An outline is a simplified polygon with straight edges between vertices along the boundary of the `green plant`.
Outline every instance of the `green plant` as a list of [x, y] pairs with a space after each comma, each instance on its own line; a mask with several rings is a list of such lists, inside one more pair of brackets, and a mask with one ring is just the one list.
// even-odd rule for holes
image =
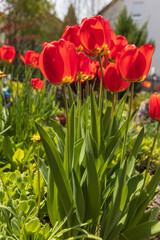
[[[37, 123], [35, 123], [40, 134], [49, 165], [47, 185], [47, 204], [50, 220], [53, 226], [56, 221], [60, 221], [67, 215], [67, 226], [72, 227], [79, 223], [87, 222], [88, 224], [85, 229], [95, 235], [107, 240], [120, 239], [142, 239], [156, 235], [159, 231], [160, 224], [156, 221], [158, 212], [156, 208], [153, 218], [152, 210], [145, 212], [147, 206], [154, 197], [156, 193], [156, 188], [160, 179], [160, 167], [149, 182], [150, 175], [147, 173], [147, 182], [144, 186], [144, 175], [133, 171], [140, 147], [144, 134], [143, 128], [134, 140], [133, 147], [129, 154], [125, 155], [125, 148], [122, 159], [121, 151], [123, 139], [126, 133], [125, 128], [130, 126], [135, 116], [136, 112], [131, 115], [130, 122], [127, 120], [121, 123], [126, 96], [121, 100], [116, 110], [110, 136], [108, 136], [110, 121], [112, 102], [108, 101], [107, 105], [100, 118], [98, 105], [93, 91], [91, 88], [91, 96], [84, 101], [81, 111], [81, 122], [80, 137], [77, 141], [78, 112], [69, 87], [69, 105], [71, 106], [68, 119], [69, 123], [67, 130], [58, 123], [52, 120], [51, 124], [56, 136], [56, 140], [50, 137], [46, 131]], [[79, 232], [72, 229], [68, 234], [63, 236], [65, 239], [70, 236], [78, 237]], [[47, 169], [43, 164], [42, 175], [46, 176]], [[87, 112], [91, 112], [90, 118]], [[149, 231], [143, 231], [146, 227]]]

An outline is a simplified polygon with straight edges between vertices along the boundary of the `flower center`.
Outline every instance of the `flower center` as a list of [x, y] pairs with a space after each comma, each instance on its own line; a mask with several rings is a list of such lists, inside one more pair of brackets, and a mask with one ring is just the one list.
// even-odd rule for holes
[[66, 76], [62, 79], [62, 84], [60, 85], [65, 85], [70, 84], [75, 80], [73, 79], [72, 79], [71, 75], [70, 77]]

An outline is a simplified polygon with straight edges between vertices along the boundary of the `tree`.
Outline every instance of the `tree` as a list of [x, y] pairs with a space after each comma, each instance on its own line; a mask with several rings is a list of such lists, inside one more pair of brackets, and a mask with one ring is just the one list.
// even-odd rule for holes
[[75, 12], [75, 10], [72, 4], [71, 3], [68, 9], [68, 11], [65, 17], [64, 18], [64, 22], [63, 23], [64, 27], [67, 26], [67, 25], [72, 26], [76, 24], [78, 24], [77, 18]]
[[56, 40], [60, 37], [62, 24], [60, 20], [56, 16], [54, 9], [54, 5], [51, 4], [49, 0], [38, 0], [34, 1], [30, 0], [2, 0], [5, 4], [5, 9], [6, 9], [5, 13], [3, 17], [4, 26], [0, 30], [5, 31], [5, 43], [15, 46], [18, 51], [22, 52], [27, 49], [31, 49], [35, 50], [36, 46], [42, 43], [43, 41]]
[[152, 40], [147, 41], [148, 35], [147, 27], [148, 23], [149, 22], [145, 22], [141, 28], [138, 28], [138, 26], [133, 20], [131, 15], [128, 16], [126, 6], [122, 11], [118, 18], [117, 22], [115, 24], [115, 32], [117, 35], [121, 35], [125, 36], [130, 44], [134, 44], [139, 47], [142, 45], [147, 43], [154, 44], [154, 41]]

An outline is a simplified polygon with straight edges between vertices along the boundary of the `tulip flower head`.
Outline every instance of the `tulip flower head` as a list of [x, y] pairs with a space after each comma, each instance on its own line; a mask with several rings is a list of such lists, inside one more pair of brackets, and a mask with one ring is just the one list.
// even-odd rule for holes
[[71, 26], [66, 26], [65, 30], [62, 36], [63, 39], [67, 41], [71, 42], [75, 45], [77, 52], [79, 52], [83, 51], [83, 47], [81, 42], [80, 39], [80, 26], [78, 25], [75, 25]]
[[41, 90], [44, 86], [44, 81], [38, 78], [32, 78], [31, 81], [31, 85], [33, 88]]
[[112, 59], [116, 59], [117, 54], [123, 50], [123, 48], [127, 46], [128, 45], [128, 41], [127, 40], [124, 36], [118, 35], [117, 37], [116, 35], [115, 43], [112, 49], [111, 50], [109, 57]]
[[39, 66], [39, 57], [40, 57], [39, 53], [36, 53], [36, 52], [32, 50], [28, 50], [28, 52], [27, 50], [24, 57], [22, 54], [19, 54], [19, 55], [21, 59], [25, 64], [25, 65], [29, 66], [30, 65], [35, 68], [38, 68]]
[[[114, 63], [109, 63], [106, 68], [105, 70], [103, 67], [103, 88], [109, 91], [116, 92], [120, 92], [125, 90], [129, 87], [130, 83], [123, 80], [119, 74], [118, 70], [117, 72], [116, 64]], [[101, 72], [99, 68], [98, 74], [100, 79], [101, 79]]]
[[149, 100], [149, 113], [152, 120], [160, 121], [160, 94], [155, 93], [153, 94], [152, 94]]
[[160, 85], [157, 85], [156, 88], [157, 90], [160, 89]]
[[80, 30], [80, 40], [83, 46], [85, 51], [89, 54], [93, 56], [98, 56], [99, 54], [102, 56], [108, 54], [109, 54], [110, 50], [111, 36], [110, 25], [109, 21], [105, 19], [101, 16], [95, 16], [88, 19], [86, 18], [83, 19], [82, 22]]
[[40, 56], [40, 69], [43, 74], [52, 84], [59, 85], [64, 85], [72, 83], [76, 77], [77, 73], [77, 60], [78, 62], [76, 49], [74, 45], [74, 44], [64, 40], [65, 39], [60, 39], [59, 41], [55, 41], [44, 47], [44, 48]]
[[14, 47], [13, 46], [3, 45], [0, 49], [0, 59], [5, 62], [10, 63], [12, 63], [16, 55], [16, 52]]
[[151, 86], [151, 82], [148, 81], [144, 81], [142, 85], [142, 87], [146, 88], [150, 88]]
[[89, 57], [84, 54], [83, 52], [80, 52], [76, 55], [78, 55], [78, 64], [77, 73], [76, 80], [74, 81], [79, 81], [84, 82], [84, 81], [93, 79], [94, 75], [92, 73], [91, 75], [90, 68], [90, 61]]
[[147, 44], [143, 45], [139, 48], [133, 44], [131, 45], [127, 45], [117, 56], [117, 61], [116, 61], [120, 74], [125, 81], [134, 82], [140, 82], [144, 80], [147, 76], [150, 68], [154, 47], [153, 45]]

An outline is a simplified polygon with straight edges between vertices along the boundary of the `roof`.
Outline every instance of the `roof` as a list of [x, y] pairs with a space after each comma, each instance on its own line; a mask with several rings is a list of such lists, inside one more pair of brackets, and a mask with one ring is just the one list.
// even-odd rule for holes
[[113, 5], [116, 4], [114, 3], [120, 0], [113, 0], [108, 4], [104, 7], [104, 8], [99, 11], [97, 15], [103, 15], [103, 11], [104, 12]]

